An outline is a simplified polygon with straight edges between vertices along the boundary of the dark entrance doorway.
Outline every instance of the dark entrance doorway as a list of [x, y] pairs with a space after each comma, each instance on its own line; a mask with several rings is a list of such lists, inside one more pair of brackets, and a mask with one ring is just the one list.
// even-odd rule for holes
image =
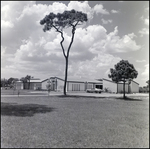
[[95, 87], [99, 89], [103, 89], [103, 86], [101, 85], [95, 85]]

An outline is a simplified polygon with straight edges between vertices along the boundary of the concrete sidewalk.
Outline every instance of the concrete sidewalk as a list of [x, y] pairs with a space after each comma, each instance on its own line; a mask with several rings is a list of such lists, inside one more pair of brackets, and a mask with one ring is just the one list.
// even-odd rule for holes
[[[105, 97], [123, 97], [123, 94], [106, 93], [100, 93], [102, 94], [94, 93], [78, 92], [68, 92], [67, 95], [72, 96], [77, 96], [92, 97], [102, 97], [100, 98]], [[19, 97], [25, 96], [62, 96], [64, 95], [63, 92], [50, 92], [50, 94], [48, 95], [47, 91], [32, 91], [28, 94], [20, 94]], [[127, 97], [136, 97], [143, 96], [141, 97], [145, 96], [143, 97], [149, 97], [149, 94], [147, 93], [135, 93], [133, 94], [126, 94]], [[18, 97], [18, 95], [1, 95], [1, 97]]]
[[[84, 92], [80, 93], [80, 92], [75, 93], [71, 92], [66, 94], [71, 95], [75, 95], [88, 96], [104, 97], [120, 97], [121, 96], [122, 98], [123, 94], [122, 94], [118, 93], [120, 94], [108, 93], [100, 93], [102, 94], [94, 93], [88, 93]], [[136, 93], [132, 94], [124, 94], [127, 96], [149, 96], [149, 94], [148, 93], [142, 94], [144, 93]]]

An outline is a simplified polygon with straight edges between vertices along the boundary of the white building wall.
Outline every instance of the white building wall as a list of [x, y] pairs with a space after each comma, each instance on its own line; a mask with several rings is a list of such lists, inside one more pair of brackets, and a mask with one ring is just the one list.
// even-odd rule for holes
[[139, 85], [136, 83], [132, 81], [131, 82], [130, 86], [131, 92], [132, 93], [138, 93], [139, 91]]
[[98, 84], [90, 82], [73, 82], [69, 81], [71, 82], [67, 82], [67, 90], [70, 91], [86, 91], [86, 89], [89, 89], [96, 88], [96, 85], [103, 85], [101, 84], [96, 83]]
[[[64, 81], [57, 78], [55, 80], [55, 84], [54, 82], [55, 85], [54, 84], [55, 90], [56, 91], [63, 91], [64, 83]], [[42, 88], [43, 90], [47, 90], [46, 84], [47, 85], [49, 80], [46, 80], [42, 82]], [[52, 81], [52, 79], [50, 80]], [[52, 83], [53, 83], [53, 82], [52, 82]]]
[[[123, 93], [124, 89], [123, 88], [123, 83], [118, 83], [118, 88], [117, 86], [118, 90], [118, 93]], [[129, 91], [129, 87], [127, 83], [125, 85], [125, 92], [128, 93]]]
[[35, 86], [37, 85], [35, 83], [31, 83], [30, 81], [30, 85], [29, 88], [32, 89], [36, 90]]
[[80, 82], [67, 82], [67, 91], [85, 91], [85, 83], [83, 82], [84, 83]]
[[63, 92], [64, 85], [64, 81], [59, 79], [57, 79], [57, 84], [56, 91], [59, 91]]
[[42, 85], [41, 82], [36, 82], [38, 83], [34, 83], [34, 90], [40, 90]]
[[30, 89], [33, 90], [41, 89], [42, 83], [40, 82], [30, 82]]
[[111, 92], [117, 93], [117, 84], [114, 82], [112, 82], [108, 80], [103, 79], [103, 90], [106, 88]]
[[42, 90], [47, 90], [46, 84], [47, 85], [48, 84], [47, 81], [49, 80], [46, 80], [42, 82]]
[[80, 91], [85, 91], [85, 83], [80, 83]]
[[90, 89], [94, 88], [94, 84], [89, 82], [88, 82], [86, 87], [88, 87], [85, 89]]
[[23, 89], [23, 82], [21, 85], [21, 89]]
[[24, 89], [23, 88], [23, 83], [21, 82], [17, 82], [15, 86], [16, 90]]

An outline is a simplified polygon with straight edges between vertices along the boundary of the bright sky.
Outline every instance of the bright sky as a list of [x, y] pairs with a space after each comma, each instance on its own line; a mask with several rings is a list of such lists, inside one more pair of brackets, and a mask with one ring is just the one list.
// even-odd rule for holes
[[[51, 12], [57, 13], [73, 9], [87, 13], [88, 17], [88, 22], [81, 25], [76, 29], [75, 38], [70, 52], [68, 76], [77, 77], [87, 77], [91, 79], [105, 78], [108, 79], [108, 74], [111, 68], [122, 59], [127, 60], [136, 67], [135, 68], [138, 72], [138, 77], [134, 81], [138, 82], [141, 86], [145, 86], [148, 79], [149, 81], [149, 1], [94, 1], [27, 1], [1, 1], [1, 78], [5, 78], [7, 79], [11, 77], [20, 78], [29, 75], [33, 76], [36, 78], [45, 79], [54, 76], [64, 76], [65, 62], [60, 44], [61, 37], [54, 29], [49, 32], [43, 32], [43, 26], [38, 22]], [[68, 30], [65, 33], [65, 48], [70, 40]]]

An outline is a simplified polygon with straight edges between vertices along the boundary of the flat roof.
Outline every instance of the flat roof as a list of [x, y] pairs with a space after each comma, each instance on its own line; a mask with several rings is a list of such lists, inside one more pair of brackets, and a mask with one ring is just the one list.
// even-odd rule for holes
[[[100, 83], [98, 84], [102, 83], [102, 80], [94, 79], [92, 79], [84, 77], [72, 76], [68, 76], [67, 78], [67, 82], [72, 82], [85, 83], [85, 82], [92, 83]], [[58, 77], [54, 76], [56, 77], [49, 77], [52, 78], [56, 78], [60, 80], [64, 81], [64, 78], [66, 77], [62, 76]]]
[[102, 80], [108, 81], [113, 83], [117, 83], [111, 80], [105, 79], [103, 78]]
[[43, 81], [40, 80], [30, 80], [30, 83], [35, 83], [33, 82], [39, 83]]
[[[114, 81], [102, 78], [104, 79], [102, 80], [104, 80], [115, 83]], [[132, 80], [130, 81], [133, 82], [139, 85], [140, 84]], [[118, 81], [118, 84], [122, 84], [123, 82], [124, 81], [120, 81], [119, 83]], [[126, 84], [128, 82], [127, 80]]]

